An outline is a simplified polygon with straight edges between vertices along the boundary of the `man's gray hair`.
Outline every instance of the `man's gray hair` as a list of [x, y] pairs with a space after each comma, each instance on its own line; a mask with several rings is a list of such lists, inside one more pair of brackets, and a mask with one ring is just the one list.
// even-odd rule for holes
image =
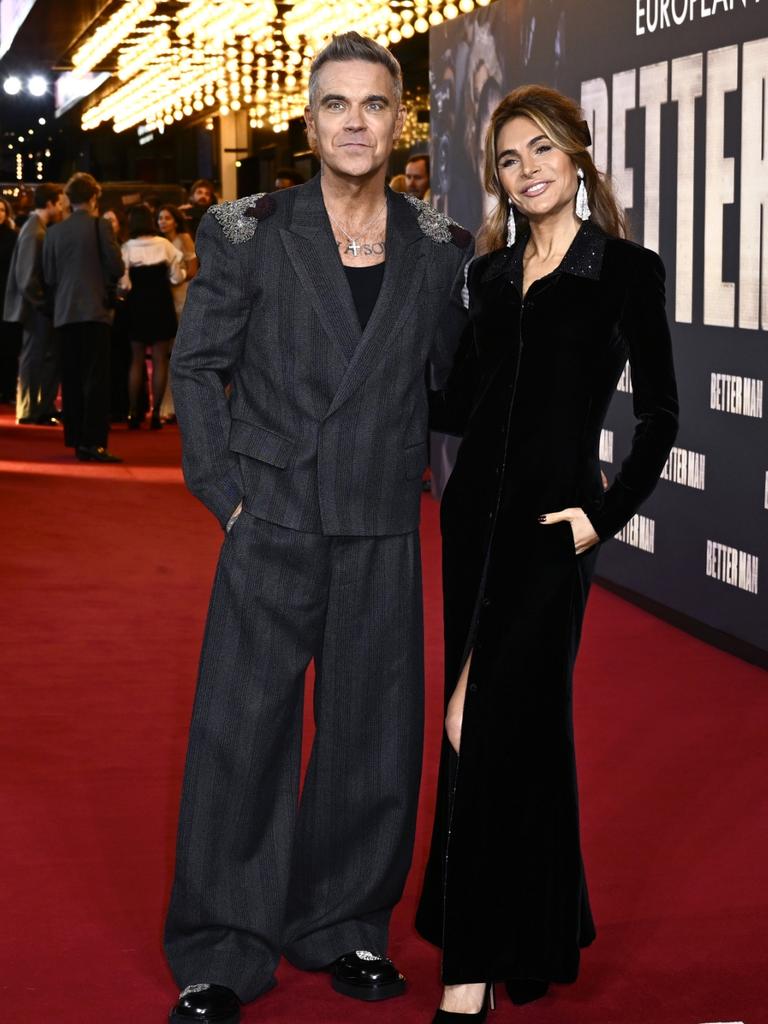
[[335, 36], [315, 57], [311, 66], [308, 91], [309, 107], [315, 111], [318, 101], [318, 74], [323, 65], [331, 61], [343, 62], [356, 60], [383, 65], [389, 71], [392, 78], [396, 107], [401, 104], [403, 89], [402, 68], [392, 53], [374, 40], [352, 31]]

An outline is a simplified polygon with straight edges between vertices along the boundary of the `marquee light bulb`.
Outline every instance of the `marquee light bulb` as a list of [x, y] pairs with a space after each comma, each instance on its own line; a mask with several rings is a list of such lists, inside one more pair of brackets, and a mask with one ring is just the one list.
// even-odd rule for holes
[[41, 97], [47, 92], [48, 84], [46, 79], [40, 75], [34, 75], [28, 80], [27, 87], [30, 94], [35, 97]]
[[15, 76], [10, 76], [4, 81], [3, 86], [5, 93], [12, 96], [17, 94], [21, 91], [22, 85], [21, 80]]

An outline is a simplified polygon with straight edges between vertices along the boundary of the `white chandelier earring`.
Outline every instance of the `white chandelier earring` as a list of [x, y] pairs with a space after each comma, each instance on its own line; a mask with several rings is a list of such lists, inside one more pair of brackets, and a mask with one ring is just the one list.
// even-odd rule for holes
[[577, 172], [577, 176], [579, 180], [579, 184], [576, 196], [576, 203], [575, 210], [577, 217], [583, 221], [589, 220], [591, 214], [584, 177], [584, 172], [580, 167]]
[[514, 245], [516, 237], [516, 225], [514, 211], [511, 198], [508, 199], [509, 207], [509, 211], [507, 223], [507, 246], [511, 247]]

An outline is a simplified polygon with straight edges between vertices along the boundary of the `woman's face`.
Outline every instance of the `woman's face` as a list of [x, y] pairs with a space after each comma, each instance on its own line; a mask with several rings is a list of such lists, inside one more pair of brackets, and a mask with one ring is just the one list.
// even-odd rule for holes
[[537, 220], [560, 213], [566, 205], [573, 204], [578, 184], [575, 164], [570, 156], [556, 147], [533, 121], [520, 115], [505, 123], [497, 136], [497, 172], [502, 186], [518, 210], [530, 219]]
[[176, 227], [174, 219], [168, 210], [161, 209], [157, 217], [158, 228], [163, 235], [167, 235], [173, 233]]
[[0, 202], [0, 225], [6, 222], [7, 218], [7, 212], [6, 207], [4, 202]]

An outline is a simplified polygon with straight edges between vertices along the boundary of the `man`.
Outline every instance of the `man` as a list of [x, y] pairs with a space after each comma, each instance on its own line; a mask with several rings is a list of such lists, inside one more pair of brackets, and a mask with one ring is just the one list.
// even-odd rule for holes
[[202, 218], [209, 208], [217, 203], [214, 184], [209, 179], [199, 179], [192, 184], [190, 191], [190, 202], [181, 205], [179, 209], [186, 217], [189, 223], [190, 232], [193, 238], [195, 237]]
[[123, 461], [106, 449], [109, 427], [111, 309], [109, 303], [109, 290], [114, 287], [124, 271], [121, 253], [109, 224], [98, 216], [99, 183], [89, 174], [80, 172], [73, 175], [64, 187], [72, 212], [69, 218], [49, 228], [43, 244], [43, 273], [46, 285], [54, 296], [54, 323], [59, 339], [61, 355], [65, 445], [74, 449], [77, 460], [93, 462], [118, 462]]
[[48, 226], [62, 220], [62, 188], [51, 184], [40, 184], [34, 190], [34, 209], [20, 232], [12, 259], [6, 289], [4, 319], [23, 325], [22, 347], [19, 358], [16, 409], [17, 423], [24, 424], [56, 425], [60, 422], [55, 404], [59, 385], [59, 362], [58, 345], [46, 299], [42, 269], [42, 250]]
[[[411, 859], [421, 761], [423, 658], [418, 522], [427, 419], [424, 367], [428, 355], [446, 373], [465, 320], [460, 294], [472, 236], [416, 199], [385, 190], [387, 164], [404, 119], [400, 66], [387, 50], [353, 32], [331, 42], [313, 61], [306, 114], [310, 143], [321, 161], [322, 173], [303, 186], [216, 206], [202, 221], [198, 240], [201, 270], [191, 285], [171, 365], [187, 484], [227, 529], [213, 591], [191, 732], [180, 820], [176, 873], [166, 928], [166, 952], [182, 992], [170, 1020], [239, 1021], [241, 1004], [270, 989], [281, 953], [302, 970], [330, 969], [335, 991], [370, 1002], [402, 994], [406, 981], [386, 956], [390, 912], [400, 897]], [[302, 708], [305, 670], [314, 661], [316, 735], [306, 780], [299, 800]]]
[[429, 202], [430, 180], [430, 159], [428, 154], [419, 154], [410, 158], [405, 167], [406, 189], [407, 193], [425, 201]]

